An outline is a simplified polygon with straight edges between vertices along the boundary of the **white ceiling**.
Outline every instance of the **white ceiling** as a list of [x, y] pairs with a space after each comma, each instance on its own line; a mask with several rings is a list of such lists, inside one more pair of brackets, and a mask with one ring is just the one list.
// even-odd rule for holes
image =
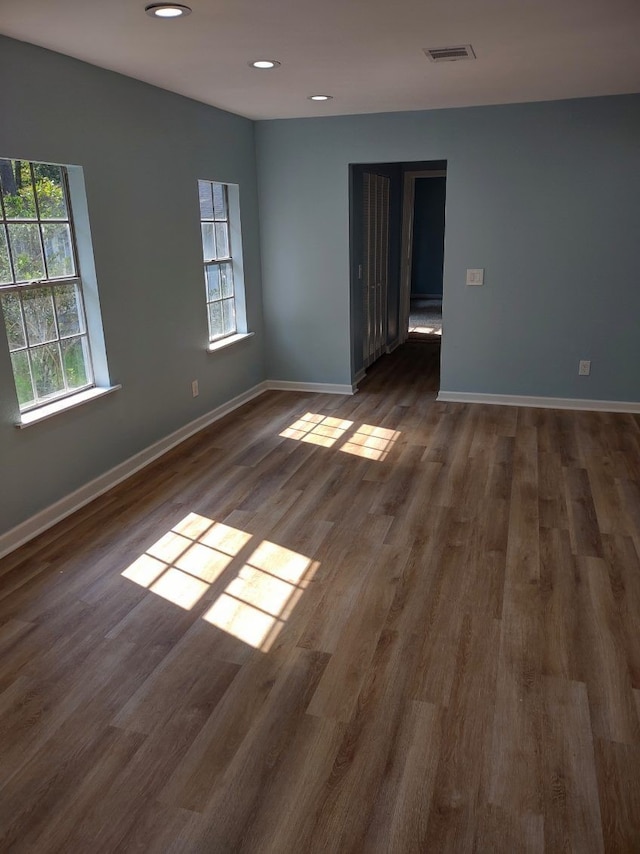
[[[0, 32], [15, 38], [31, 42], [254, 119], [394, 111], [569, 98], [640, 91], [640, 0], [395, 0], [204, 0], [182, 0], [194, 9], [189, 17], [172, 21], [152, 19], [144, 13], [145, 0], [0, 0]], [[441, 63], [429, 62], [422, 49], [469, 43], [473, 46], [478, 60]], [[248, 68], [247, 61], [260, 58], [278, 59], [283, 65], [274, 71], [261, 72]], [[311, 103], [306, 96], [320, 92], [335, 96], [329, 103]]]

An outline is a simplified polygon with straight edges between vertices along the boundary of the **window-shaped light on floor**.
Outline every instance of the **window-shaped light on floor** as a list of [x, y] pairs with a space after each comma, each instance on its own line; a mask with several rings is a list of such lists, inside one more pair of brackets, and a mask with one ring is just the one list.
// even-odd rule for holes
[[251, 538], [250, 534], [217, 522], [195, 513], [191, 513], [147, 549], [146, 553], [124, 570], [122, 576], [142, 586], [181, 607], [190, 610], [207, 592], [212, 584], [227, 568], [235, 556]]
[[332, 447], [338, 439], [342, 438], [348, 429], [354, 425], [352, 421], [325, 416], [314, 413], [308, 412], [278, 435], [284, 438], [289, 438], [326, 447]]
[[199, 603], [202, 609], [211, 603], [202, 616], [211, 625], [262, 651], [268, 651], [312, 580], [319, 563], [304, 555], [267, 540], [261, 540], [256, 547], [252, 534], [191, 512], [153, 544], [121, 573], [123, 577], [185, 610], [190, 610]]
[[362, 424], [357, 430], [350, 434], [346, 442], [338, 450], [358, 456], [378, 461], [384, 460], [388, 455], [390, 450], [401, 434], [401, 432], [366, 424]]
[[223, 593], [204, 616], [205, 620], [242, 641], [265, 652], [270, 649], [285, 623], [292, 613], [313, 578], [319, 564], [306, 556], [265, 540], [258, 547], [247, 560], [235, 578], [228, 584]]
[[308, 412], [278, 435], [283, 438], [316, 444], [368, 459], [378, 461], [384, 460], [401, 435], [399, 431], [368, 424], [355, 427], [353, 421]]

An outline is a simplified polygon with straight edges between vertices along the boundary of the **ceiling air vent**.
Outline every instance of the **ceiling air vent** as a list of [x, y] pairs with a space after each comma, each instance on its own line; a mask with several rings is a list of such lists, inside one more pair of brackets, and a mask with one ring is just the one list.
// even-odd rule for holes
[[436, 62], [463, 60], [475, 59], [476, 57], [471, 45], [466, 45], [447, 47], [442, 48], [424, 49], [424, 52], [431, 61]]

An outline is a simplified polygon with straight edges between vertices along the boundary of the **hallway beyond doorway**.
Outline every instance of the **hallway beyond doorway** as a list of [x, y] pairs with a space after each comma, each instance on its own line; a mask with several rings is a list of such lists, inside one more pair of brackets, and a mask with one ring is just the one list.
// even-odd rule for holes
[[436, 338], [440, 338], [442, 334], [442, 301], [435, 299], [411, 298], [408, 331], [410, 339]]

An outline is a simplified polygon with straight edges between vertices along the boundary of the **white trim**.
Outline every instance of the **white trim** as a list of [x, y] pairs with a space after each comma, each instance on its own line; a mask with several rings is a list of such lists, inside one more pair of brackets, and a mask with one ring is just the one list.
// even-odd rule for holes
[[21, 420], [14, 425], [21, 429], [37, 424], [54, 416], [121, 389], [121, 385], [107, 387], [94, 387], [78, 393], [55, 401], [51, 403], [26, 412], [21, 415]]
[[268, 390], [306, 391], [310, 392], [351, 395], [357, 392], [357, 387], [349, 385], [276, 381], [263, 381], [156, 442], [18, 525], [0, 536], [0, 559], [15, 550], [131, 476], [191, 436]]
[[[128, 478], [183, 441], [268, 390], [307, 391], [317, 393], [352, 394], [357, 391], [356, 384], [349, 385], [293, 382], [272, 380], [262, 382], [191, 422], [66, 496], [0, 536], [0, 559]], [[640, 402], [614, 401], [457, 392], [441, 390], [436, 398], [439, 402], [474, 403], [546, 408], [631, 413], [640, 413]], [[356, 383], [362, 379], [365, 372], [361, 371], [356, 378]]]
[[266, 387], [270, 390], [298, 391], [325, 394], [350, 395], [354, 394], [354, 386], [347, 384], [315, 383], [272, 380], [266, 380]]
[[437, 396], [437, 401], [460, 403], [479, 403], [484, 404], [556, 409], [632, 413], [640, 413], [640, 402], [546, 397], [460, 392], [441, 390]]
[[248, 338], [252, 337], [256, 333], [252, 332], [246, 333], [238, 333], [210, 343], [207, 348], [209, 353], [213, 353], [223, 349]]
[[391, 353], [400, 346], [400, 340], [398, 337], [396, 340], [386, 346], [386, 353], [389, 354]]
[[356, 388], [359, 383], [366, 377], [366, 370], [363, 366], [357, 373], [354, 378], [353, 387]]
[[0, 536], [0, 558], [32, 539], [134, 474], [183, 441], [264, 392], [268, 386], [264, 381], [175, 431], [168, 436], [158, 441], [66, 496]]

